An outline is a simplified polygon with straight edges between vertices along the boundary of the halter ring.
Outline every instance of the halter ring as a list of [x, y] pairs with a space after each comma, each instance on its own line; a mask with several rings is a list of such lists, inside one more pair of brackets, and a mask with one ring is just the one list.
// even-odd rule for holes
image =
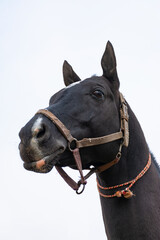
[[68, 147], [71, 152], [73, 152], [77, 147], [77, 139], [75, 138], [73, 138], [71, 142], [68, 142]]

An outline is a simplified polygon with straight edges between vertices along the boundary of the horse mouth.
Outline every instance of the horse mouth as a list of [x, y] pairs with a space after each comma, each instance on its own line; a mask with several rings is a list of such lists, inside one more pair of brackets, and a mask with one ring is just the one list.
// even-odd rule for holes
[[51, 171], [54, 166], [58, 163], [58, 159], [59, 155], [63, 153], [65, 149], [63, 148], [59, 148], [59, 149], [48, 155], [38, 160], [30, 162], [31, 163], [26, 162], [25, 161], [23, 165], [26, 170], [32, 171], [40, 173], [47, 173]]

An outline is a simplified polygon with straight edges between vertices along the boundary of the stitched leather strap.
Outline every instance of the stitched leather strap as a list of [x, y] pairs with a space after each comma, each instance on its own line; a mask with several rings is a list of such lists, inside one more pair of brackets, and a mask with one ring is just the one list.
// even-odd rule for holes
[[[79, 171], [81, 178], [81, 180], [77, 183], [64, 171], [61, 167], [55, 166], [57, 170], [61, 176], [66, 182], [73, 190], [76, 190], [77, 194], [78, 194], [82, 193], [87, 182], [84, 176], [83, 175], [82, 168], [82, 164], [80, 155], [79, 150], [77, 147], [74, 151], [73, 149], [73, 153], [77, 168]], [[79, 193], [78, 191], [82, 183], [83, 187], [81, 191]]]
[[77, 183], [70, 177], [69, 176], [61, 167], [55, 166], [58, 172], [68, 185], [74, 190], [78, 190], [79, 187]]
[[120, 108], [121, 122], [121, 130], [123, 131], [124, 137], [124, 146], [128, 147], [129, 143], [129, 130], [128, 121], [129, 119], [128, 110], [125, 99], [124, 98], [122, 94], [120, 93], [121, 109]]
[[120, 159], [121, 158], [116, 156], [116, 158], [110, 162], [105, 164], [101, 166], [96, 168], [96, 172], [99, 173], [100, 173], [108, 169], [119, 162]]
[[114, 141], [120, 139], [124, 138], [123, 137], [123, 135], [122, 131], [108, 135], [100, 137], [94, 138], [85, 138], [81, 140], [77, 141], [77, 146], [78, 148], [87, 147], [91, 146], [98, 145]]
[[65, 138], [70, 142], [72, 142], [74, 139], [71, 134], [70, 132], [58, 118], [52, 113], [46, 109], [42, 109], [40, 110], [35, 114], [41, 114], [45, 115], [48, 118], [54, 123]]

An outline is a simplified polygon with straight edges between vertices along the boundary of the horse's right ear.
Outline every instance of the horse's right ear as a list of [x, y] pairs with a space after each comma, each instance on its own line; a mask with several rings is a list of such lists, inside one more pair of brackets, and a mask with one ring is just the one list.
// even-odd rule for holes
[[67, 86], [75, 82], [80, 81], [82, 80], [78, 77], [78, 76], [74, 71], [71, 66], [67, 61], [64, 61], [63, 68], [63, 76], [65, 85]]
[[103, 71], [103, 76], [109, 80], [110, 80], [111, 83], [115, 86], [117, 87], [115, 88], [119, 88], [119, 81], [117, 73], [117, 68], [116, 59], [114, 51], [112, 44], [108, 41], [106, 47], [105, 51], [102, 57], [101, 64]]

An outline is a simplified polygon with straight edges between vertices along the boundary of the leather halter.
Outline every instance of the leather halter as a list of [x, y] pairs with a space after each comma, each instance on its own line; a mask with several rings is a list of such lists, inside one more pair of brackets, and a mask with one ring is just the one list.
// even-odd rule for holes
[[[78, 140], [72, 136], [70, 132], [60, 120], [52, 113], [46, 109], [42, 109], [37, 112], [36, 114], [42, 114], [44, 115], [54, 123], [62, 134], [66, 139], [68, 142], [68, 147], [69, 149], [73, 154], [76, 164], [77, 168], [79, 171], [81, 178], [81, 180], [77, 183], [71, 178], [67, 175], [67, 174], [61, 167], [55, 166], [57, 170], [59, 173], [68, 184], [71, 187], [79, 194], [83, 192], [86, 182], [87, 184], [86, 179], [96, 172], [100, 173], [106, 170], [114, 165], [119, 162], [121, 155], [121, 150], [123, 145], [127, 147], [129, 143], [129, 137], [128, 120], [129, 118], [127, 105], [125, 100], [122, 94], [120, 92], [120, 100], [121, 104], [120, 108], [121, 126], [120, 131], [115, 133], [100, 137], [94, 138], [85, 138], [81, 140]], [[79, 151], [79, 148], [88, 147], [103, 144], [114, 141], [119, 139], [123, 139], [120, 145], [119, 150], [114, 160], [101, 166], [97, 168], [89, 168], [90, 172], [85, 176], [83, 176], [82, 167], [82, 163]], [[78, 191], [82, 183], [83, 187], [81, 191], [79, 193]], [[37, 161], [37, 168], [38, 166], [38, 162], [40, 161]], [[44, 163], [45, 165], [45, 161], [44, 159]]]

